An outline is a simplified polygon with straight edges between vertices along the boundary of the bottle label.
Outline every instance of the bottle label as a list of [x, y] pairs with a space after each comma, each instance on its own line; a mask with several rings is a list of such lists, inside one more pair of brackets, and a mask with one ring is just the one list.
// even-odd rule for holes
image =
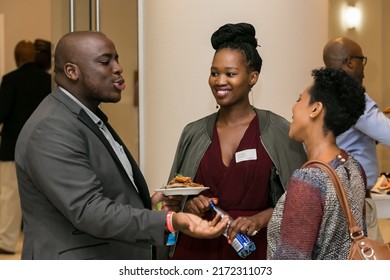
[[[247, 235], [240, 233], [238, 233], [235, 238], [232, 242], [231, 244], [232, 246], [241, 258], [245, 258], [249, 255], [254, 251], [256, 250], [256, 247], [254, 243]], [[228, 214], [219, 208], [220, 207], [215, 206], [210, 200], [210, 208], [216, 212], [221, 214], [222, 217]], [[226, 229], [223, 234], [227, 238], [227, 234]], [[231, 217], [229, 217], [231, 220], [229, 221], [232, 221]], [[228, 226], [231, 223], [229, 222]]]
[[233, 246], [233, 247], [237, 252], [240, 257], [245, 258], [249, 255], [254, 251], [256, 250], [256, 247], [252, 240], [247, 236], [244, 234], [239, 233], [233, 241], [231, 245]]

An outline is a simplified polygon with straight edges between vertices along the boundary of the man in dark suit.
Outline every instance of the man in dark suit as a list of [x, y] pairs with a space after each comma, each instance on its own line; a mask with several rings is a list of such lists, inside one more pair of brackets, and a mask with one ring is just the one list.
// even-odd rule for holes
[[34, 61], [36, 52], [33, 42], [21, 41], [15, 46], [15, 59], [18, 69], [9, 73], [3, 77], [0, 89], [0, 122], [3, 126], [1, 131], [0, 152], [0, 253], [14, 253], [20, 234], [22, 219], [19, 198], [14, 159], [14, 155], [17, 138], [24, 124], [45, 96], [49, 94], [51, 90], [51, 78], [49, 74], [39, 68]]
[[220, 220], [218, 216], [213, 222], [207, 222], [194, 215], [167, 211], [153, 211], [159, 201], [164, 203], [164, 210], [178, 209], [179, 201], [156, 192], [151, 198], [147, 186], [139, 168], [119, 137], [108, 122], [107, 118], [99, 108], [100, 102], [118, 102], [125, 85], [114, 44], [103, 33], [88, 31], [67, 33], [58, 43], [55, 52], [55, 80], [58, 86], [40, 105], [27, 122], [18, 139], [15, 157], [24, 223], [24, 238], [22, 259], [152, 259], [152, 246], [165, 244], [167, 233], [179, 230], [192, 236], [204, 238], [212, 238], [221, 234], [228, 223], [226, 218]]

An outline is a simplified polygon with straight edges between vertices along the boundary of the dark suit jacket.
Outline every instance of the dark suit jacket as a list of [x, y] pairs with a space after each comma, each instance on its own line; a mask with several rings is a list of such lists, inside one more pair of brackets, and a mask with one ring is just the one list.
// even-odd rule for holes
[[0, 161], [14, 161], [15, 144], [20, 131], [25, 123], [32, 113], [43, 99], [46, 96], [51, 92], [51, 76], [38, 67], [35, 63], [26, 63], [16, 70], [11, 72], [4, 76], [0, 88], [0, 123], [3, 123], [3, 128], [1, 133], [0, 152]]
[[[40, 105], [27, 122], [20, 134], [16, 147], [15, 159], [23, 217], [25, 237], [22, 254], [22, 259], [151, 259], [151, 245], [163, 245], [166, 212], [149, 211], [151, 203], [147, 185], [136, 163], [127, 150], [125, 150], [133, 168], [134, 178], [139, 194], [135, 189], [111, 146], [98, 127], [81, 107], [67, 96], [57, 87]], [[114, 138], [124, 146], [122, 142], [110, 126], [106, 123]], [[107, 120], [102, 112], [97, 113], [103, 121]]]

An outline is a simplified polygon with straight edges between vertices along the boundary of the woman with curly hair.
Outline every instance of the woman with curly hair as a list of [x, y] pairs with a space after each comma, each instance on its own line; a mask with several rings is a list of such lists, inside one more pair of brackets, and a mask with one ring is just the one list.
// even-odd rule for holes
[[[336, 143], [336, 137], [351, 127], [364, 112], [365, 104], [364, 88], [343, 70], [323, 68], [314, 70], [312, 74], [314, 78], [313, 84], [302, 92], [293, 108], [293, 118], [290, 129], [289, 136], [296, 141], [303, 142], [306, 148], [308, 160], [320, 160], [327, 163], [334, 168], [341, 181], [344, 188], [355, 219], [359, 226], [365, 230], [364, 205], [366, 182], [366, 177], [363, 169], [359, 162], [350, 154], [338, 147]], [[268, 247], [267, 258], [272, 259], [347, 259], [351, 243], [346, 218], [337, 198], [335, 188], [330, 178], [325, 171], [314, 165], [307, 165], [293, 173], [288, 185], [288, 191], [282, 195], [275, 208], [271, 219], [268, 225]]]
[[[228, 228], [229, 239], [233, 240], [238, 232], [247, 234], [251, 237], [257, 248], [246, 259], [265, 259], [267, 245], [266, 228], [276, 202], [282, 193], [293, 171], [301, 166], [307, 160], [302, 144], [288, 138], [289, 122], [280, 116], [272, 112], [255, 108], [250, 104], [249, 93], [258, 80], [262, 64], [262, 60], [256, 49], [258, 45], [254, 27], [249, 23], [225, 24], [214, 32], [211, 38], [211, 43], [215, 51], [210, 70], [209, 85], [220, 110], [214, 113], [187, 125], [182, 132], [169, 178], [173, 178], [178, 173], [193, 178], [194, 182], [200, 183], [210, 188], [197, 196], [191, 196], [185, 201], [183, 211], [195, 214], [206, 219], [211, 219], [213, 215], [208, 204], [211, 200], [228, 213], [234, 220]], [[179, 235], [172, 259], [241, 259], [224, 236], [209, 240], [197, 240], [183, 235]]]

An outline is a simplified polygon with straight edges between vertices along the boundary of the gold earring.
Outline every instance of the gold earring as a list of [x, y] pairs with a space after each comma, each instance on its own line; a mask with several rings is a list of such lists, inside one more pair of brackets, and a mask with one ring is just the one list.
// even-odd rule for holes
[[313, 114], [310, 114], [310, 117], [313, 118], [314, 117]]

